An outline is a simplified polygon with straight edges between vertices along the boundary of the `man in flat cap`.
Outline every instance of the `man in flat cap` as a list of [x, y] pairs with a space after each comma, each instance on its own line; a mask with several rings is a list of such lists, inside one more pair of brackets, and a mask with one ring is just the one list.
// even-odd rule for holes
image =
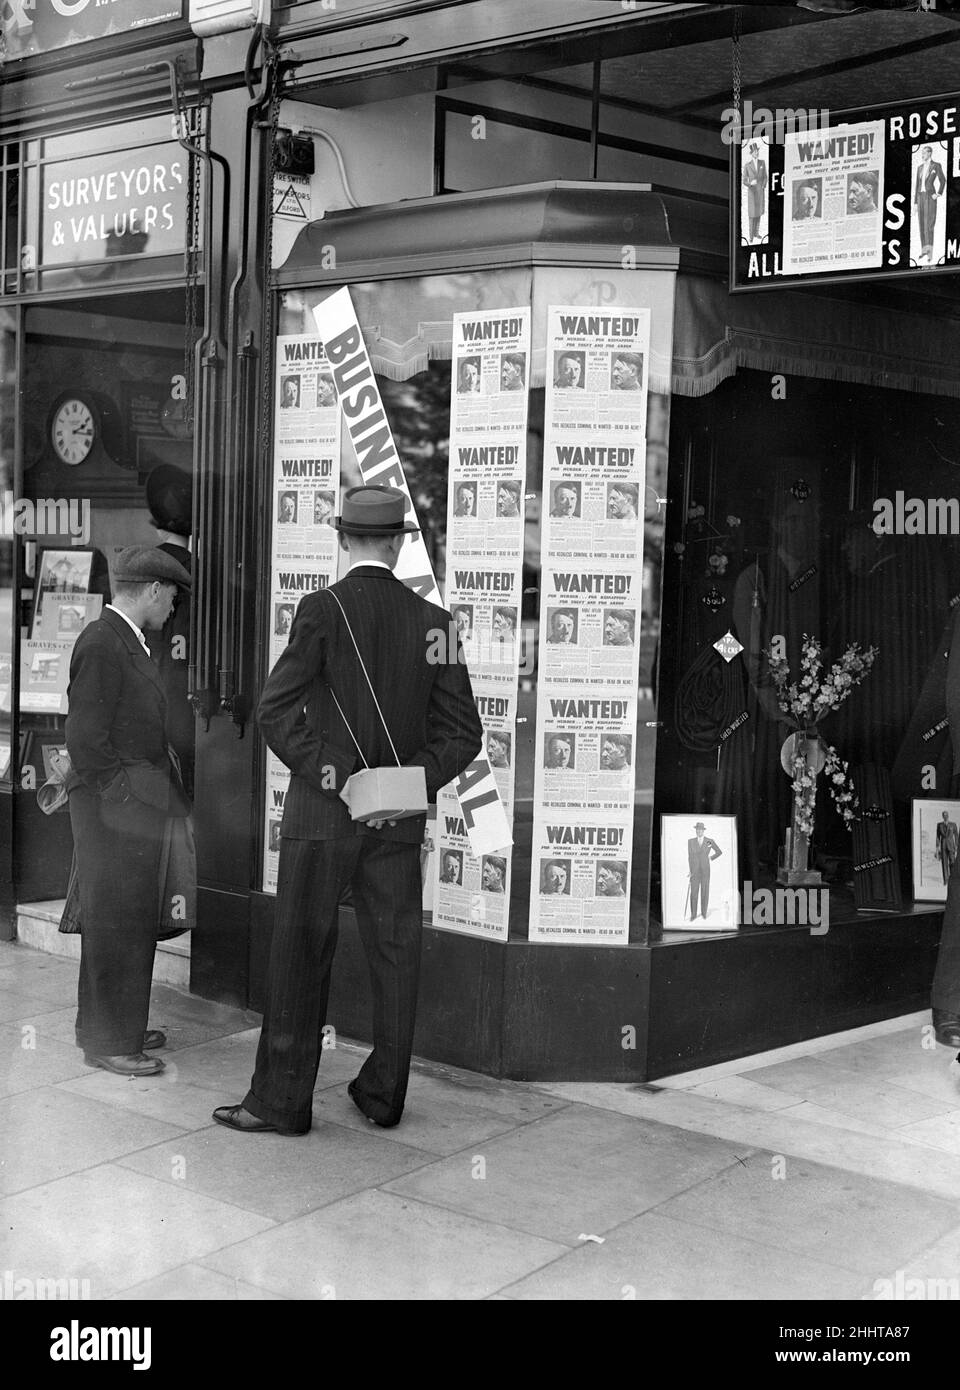
[[159, 882], [161, 847], [167, 817], [189, 815], [190, 805], [167, 747], [166, 700], [159, 671], [144, 637], [144, 628], [162, 629], [179, 590], [189, 591], [190, 575], [171, 557], [158, 548], [132, 546], [119, 553], [113, 577], [113, 600], [78, 638], [71, 657], [66, 740], [73, 770], [69, 785], [69, 805], [78, 868], [82, 927], [76, 1035], [88, 1063], [124, 1076], [149, 1076], [163, 1070], [163, 1062], [145, 1053], [166, 1043], [163, 1034], [147, 1030], [150, 988], [161, 909]]
[[406, 535], [419, 529], [405, 518], [406, 498], [398, 489], [364, 485], [348, 490], [335, 525], [351, 565], [343, 579], [328, 589], [307, 594], [299, 604], [287, 646], [271, 672], [261, 696], [257, 717], [268, 746], [292, 771], [283, 813], [277, 903], [263, 1025], [252, 1084], [242, 1103], [215, 1109], [215, 1120], [241, 1132], [305, 1133], [310, 1128], [341, 898], [350, 886], [371, 978], [373, 999], [373, 1049], [348, 1091], [363, 1115], [383, 1128], [397, 1124], [403, 1111], [414, 1032], [422, 923], [420, 848], [425, 832], [425, 814], [390, 820], [353, 821], [341, 796], [354, 771], [397, 764], [423, 768], [429, 799], [469, 765], [482, 746], [482, 731], [459, 641], [436, 656], [436, 634], [451, 631], [452, 616], [396, 580], [394, 573]]

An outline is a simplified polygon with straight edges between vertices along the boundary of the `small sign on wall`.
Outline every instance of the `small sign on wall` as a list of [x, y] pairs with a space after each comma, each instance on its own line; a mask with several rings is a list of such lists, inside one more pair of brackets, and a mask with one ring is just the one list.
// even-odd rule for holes
[[307, 176], [284, 173], [274, 177], [273, 204], [273, 214], [275, 218], [301, 223], [311, 220], [311, 202], [310, 181]]

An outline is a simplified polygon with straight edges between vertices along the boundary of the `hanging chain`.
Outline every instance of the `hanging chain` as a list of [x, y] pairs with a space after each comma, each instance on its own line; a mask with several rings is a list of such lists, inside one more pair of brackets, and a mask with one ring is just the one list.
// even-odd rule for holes
[[[185, 383], [184, 406], [184, 423], [186, 431], [193, 432], [196, 410], [195, 346], [199, 335], [200, 298], [199, 269], [201, 260], [200, 241], [201, 162], [192, 152], [185, 151], [187, 158], [187, 227], [185, 265], [184, 373]], [[181, 137], [199, 142], [206, 139], [207, 122], [203, 118], [201, 106], [188, 107], [181, 81], [181, 67], [178, 61], [176, 67], [177, 112], [175, 116]], [[191, 132], [190, 117], [192, 112], [196, 112], [196, 131]]]
[[735, 5], [733, 16], [732, 57], [733, 107], [736, 113], [736, 124], [740, 142], [746, 140], [747, 132], [742, 129], [741, 93], [742, 89], [742, 61], [741, 46], [742, 24], [742, 9], [740, 5]]
[[272, 285], [274, 173], [281, 101], [279, 73], [276, 50], [265, 49], [267, 79], [270, 84], [271, 93], [268, 120], [266, 124], [266, 147], [264, 159], [265, 208], [264, 267], [263, 287], [264, 297], [263, 315], [262, 374], [260, 434], [261, 454], [264, 465], [269, 465], [272, 433], [272, 423], [268, 404], [273, 398], [274, 296]]

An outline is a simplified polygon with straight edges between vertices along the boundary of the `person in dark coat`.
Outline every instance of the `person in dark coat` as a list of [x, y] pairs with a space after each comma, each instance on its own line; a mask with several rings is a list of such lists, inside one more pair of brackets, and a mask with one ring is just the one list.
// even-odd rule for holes
[[[399, 1122], [404, 1106], [414, 1032], [422, 923], [420, 848], [425, 832], [425, 814], [389, 821], [353, 821], [341, 795], [356, 770], [395, 765], [391, 742], [403, 767], [423, 767], [429, 799], [473, 762], [482, 745], [482, 731], [459, 641], [431, 661], [436, 633], [450, 633], [452, 616], [399, 582], [393, 575], [406, 534], [419, 529], [404, 519], [406, 499], [397, 489], [375, 486], [349, 489], [335, 525], [352, 564], [344, 578], [327, 590], [307, 594], [299, 604], [288, 645], [265, 682], [257, 717], [267, 744], [292, 772], [283, 815], [276, 914], [263, 1025], [251, 1087], [241, 1104], [216, 1108], [214, 1119], [242, 1132], [305, 1133], [311, 1126], [311, 1103], [320, 1057], [341, 898], [349, 885], [372, 981], [374, 1047], [348, 1092], [365, 1117], [386, 1128]], [[361, 655], [374, 691], [362, 672]]]
[[[188, 647], [190, 631], [190, 602], [187, 592], [178, 589], [171, 615], [164, 624], [155, 643], [149, 638], [160, 671], [167, 702], [167, 739], [179, 758], [182, 778], [188, 796], [192, 799], [194, 791], [195, 744], [196, 728], [194, 711], [188, 698]], [[189, 547], [192, 530], [192, 481], [190, 475], [175, 466], [164, 464], [153, 470], [147, 478], [146, 495], [152, 522], [158, 533], [158, 548], [169, 555], [190, 574], [192, 569], [192, 555]]]
[[163, 1070], [163, 1062], [145, 1055], [144, 1048], [162, 1047], [165, 1037], [147, 1030], [150, 987], [160, 916], [159, 865], [166, 817], [188, 815], [190, 806], [167, 749], [166, 701], [160, 676], [142, 633], [145, 627], [160, 628], [170, 613], [177, 590], [189, 591], [190, 575], [172, 558], [157, 548], [134, 547], [121, 551], [114, 574], [114, 599], [78, 638], [72, 654], [65, 735], [73, 771], [67, 789], [78, 871], [82, 926], [76, 1035], [88, 1063], [125, 1076], [147, 1076]]

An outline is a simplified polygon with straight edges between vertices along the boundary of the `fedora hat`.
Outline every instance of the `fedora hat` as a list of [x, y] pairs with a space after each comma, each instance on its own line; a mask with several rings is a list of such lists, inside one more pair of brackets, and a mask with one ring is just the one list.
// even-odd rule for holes
[[400, 490], [380, 485], [354, 487], [345, 493], [342, 506], [342, 513], [334, 518], [334, 528], [349, 535], [366, 536], [388, 535], [417, 532], [421, 529], [413, 521], [405, 522], [406, 497]]
[[696, 830], [701, 830], [701, 829], [705, 830], [706, 827], [702, 821], [698, 821], [693, 828]]

